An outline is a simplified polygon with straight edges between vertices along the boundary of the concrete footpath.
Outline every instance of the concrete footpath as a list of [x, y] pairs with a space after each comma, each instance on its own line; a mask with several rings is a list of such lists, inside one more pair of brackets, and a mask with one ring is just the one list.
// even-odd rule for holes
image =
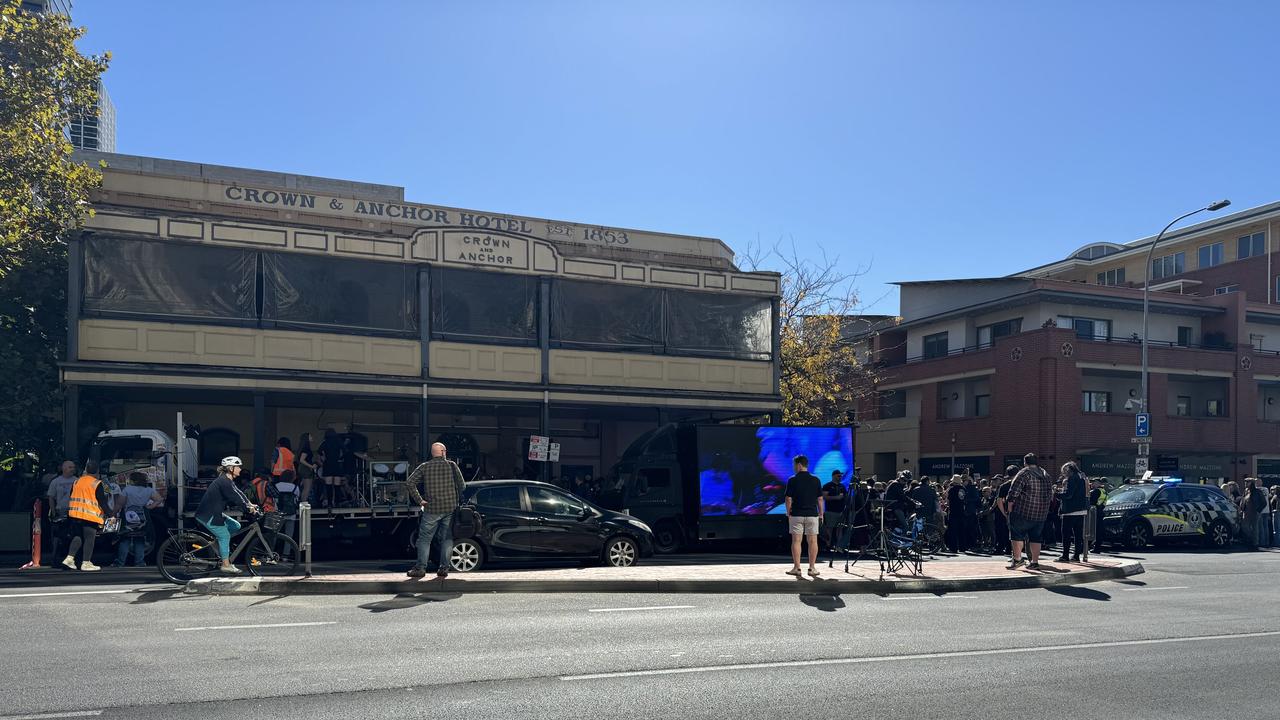
[[186, 594], [304, 595], [390, 594], [432, 592], [457, 593], [681, 593], [842, 594], [945, 593], [1052, 587], [1119, 579], [1145, 572], [1139, 561], [1107, 558], [1085, 563], [1042, 562], [1039, 570], [1006, 570], [1007, 559], [973, 560], [938, 560], [925, 562], [922, 574], [881, 574], [877, 562], [864, 559], [845, 572], [843, 560], [831, 568], [821, 565], [819, 578], [787, 576], [787, 563], [644, 564], [629, 568], [595, 567], [584, 568], [487, 571], [465, 574], [455, 573], [443, 580], [430, 576], [415, 581], [400, 573], [325, 574], [306, 578], [208, 578], [187, 583]]

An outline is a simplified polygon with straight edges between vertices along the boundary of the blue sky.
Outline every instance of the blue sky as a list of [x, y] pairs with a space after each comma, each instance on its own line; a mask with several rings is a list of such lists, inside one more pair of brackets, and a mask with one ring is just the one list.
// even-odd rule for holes
[[402, 185], [411, 201], [721, 238], [740, 253], [750, 242], [793, 242], [803, 255], [836, 258], [848, 271], [864, 270], [858, 284], [869, 312], [896, 312], [892, 281], [1008, 274], [1064, 256], [1087, 241], [1127, 241], [1153, 233], [1172, 217], [1223, 196], [1239, 209], [1280, 199], [1280, 120], [1275, 51], [1280, 2], [775, 2], [434, 2], [350, 1], [137, 2], [130, 0], [76, 0], [74, 21], [90, 28], [81, 49], [115, 55], [105, 81], [118, 109], [118, 150], [128, 153]]

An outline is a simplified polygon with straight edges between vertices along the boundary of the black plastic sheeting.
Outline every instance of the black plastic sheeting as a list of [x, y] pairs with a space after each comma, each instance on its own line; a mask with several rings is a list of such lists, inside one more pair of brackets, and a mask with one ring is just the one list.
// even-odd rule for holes
[[240, 321], [256, 319], [256, 252], [234, 248], [210, 247], [96, 236], [87, 239], [84, 246], [84, 275], [83, 308], [87, 313], [121, 313], [227, 319]]
[[279, 327], [298, 326], [320, 326], [404, 334], [417, 333], [417, 274], [415, 268], [400, 264], [342, 258], [274, 253], [263, 253], [264, 285], [263, 319]]
[[663, 293], [661, 289], [577, 281], [557, 280], [551, 286], [550, 338], [560, 346], [590, 349], [631, 350], [640, 352], [659, 353], [663, 350], [662, 315]]
[[536, 277], [501, 273], [435, 268], [431, 277], [431, 333], [446, 340], [466, 342], [481, 342], [491, 340], [537, 344], [538, 281]]
[[668, 290], [665, 294], [664, 315], [666, 334], [666, 351], [671, 354], [708, 354], [750, 359], [770, 359], [772, 336], [772, 309], [770, 300], [726, 295]]

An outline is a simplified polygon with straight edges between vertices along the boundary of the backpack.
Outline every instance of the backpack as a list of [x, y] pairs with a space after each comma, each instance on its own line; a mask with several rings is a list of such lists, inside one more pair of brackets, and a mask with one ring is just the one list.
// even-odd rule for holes
[[125, 508], [121, 517], [121, 531], [126, 534], [133, 535], [138, 535], [144, 532], [148, 524], [148, 514], [147, 510], [144, 506], [132, 505]]
[[300, 503], [297, 492], [293, 491], [285, 492], [281, 492], [276, 488], [279, 494], [275, 499], [275, 510], [286, 516], [292, 516], [298, 513]]

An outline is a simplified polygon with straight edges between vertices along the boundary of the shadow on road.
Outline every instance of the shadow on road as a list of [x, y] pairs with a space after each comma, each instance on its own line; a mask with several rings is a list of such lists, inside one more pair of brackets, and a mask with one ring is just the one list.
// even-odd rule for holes
[[799, 598], [802, 603], [808, 606], [815, 608], [824, 612], [834, 612], [847, 606], [839, 595], [800, 595]]
[[373, 613], [380, 613], [395, 610], [411, 608], [426, 604], [449, 601], [462, 597], [460, 593], [399, 593], [392, 599], [363, 604], [358, 606]]
[[1111, 595], [1107, 593], [1091, 588], [1080, 586], [1067, 586], [1063, 587], [1052, 587], [1047, 590], [1052, 593], [1075, 598], [1102, 601], [1111, 601]]
[[158, 590], [146, 590], [139, 593], [138, 596], [129, 604], [138, 605], [153, 604], [159, 602], [172, 599], [183, 596], [183, 587], [179, 586]]

